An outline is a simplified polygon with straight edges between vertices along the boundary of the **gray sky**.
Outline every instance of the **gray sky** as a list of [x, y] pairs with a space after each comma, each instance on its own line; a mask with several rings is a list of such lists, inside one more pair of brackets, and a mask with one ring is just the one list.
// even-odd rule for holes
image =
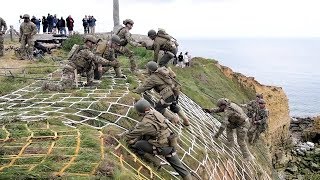
[[[181, 38], [230, 37], [320, 37], [320, 13], [319, 9], [320, 5], [320, 0], [213, 0], [120, 0], [120, 16], [121, 20], [128, 18], [134, 19], [135, 23], [132, 33], [146, 34], [149, 29], [164, 28], [170, 34], [176, 37]], [[102, 32], [110, 31], [113, 25], [112, 18], [112, 0], [79, 0], [75, 1], [61, 0], [48, 1], [40, 0], [17, 0], [12, 2], [8, 1], [3, 2], [1, 6], [5, 3], [7, 8], [1, 10], [0, 16], [6, 20], [8, 25], [14, 25], [17, 30], [18, 28], [19, 15], [26, 13], [40, 17], [49, 13], [58, 15], [58, 17], [72, 15], [75, 21], [75, 31], [82, 31], [82, 19], [84, 15], [94, 15], [97, 20], [97, 31]]]

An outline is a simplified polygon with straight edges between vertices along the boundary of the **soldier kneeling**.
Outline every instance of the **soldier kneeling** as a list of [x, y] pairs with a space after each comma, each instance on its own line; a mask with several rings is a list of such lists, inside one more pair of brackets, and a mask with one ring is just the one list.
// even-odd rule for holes
[[157, 159], [154, 155], [163, 155], [170, 164], [179, 174], [185, 180], [191, 180], [191, 174], [181, 162], [171, 141], [171, 133], [165, 118], [162, 114], [155, 110], [151, 109], [151, 106], [149, 102], [141, 98], [134, 106], [134, 107], [143, 118], [142, 121], [137, 124], [134, 129], [124, 134], [130, 147], [138, 154], [144, 158], [155, 163], [158, 167], [161, 163], [157, 163]]

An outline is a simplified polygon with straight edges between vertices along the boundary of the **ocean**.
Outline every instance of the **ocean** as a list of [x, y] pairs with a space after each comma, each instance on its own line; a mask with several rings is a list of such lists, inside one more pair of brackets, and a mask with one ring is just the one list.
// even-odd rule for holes
[[320, 50], [320, 38], [290, 39], [281, 38], [263, 39], [257, 39], [253, 38], [249, 39], [241, 38], [235, 39], [221, 39], [199, 40], [185, 39], [179, 40], [179, 51], [183, 52], [188, 51], [192, 57], [202, 57], [216, 59], [221, 64], [229, 67], [236, 71], [248, 76], [252, 76], [262, 84], [279, 86], [284, 89], [289, 99], [290, 115], [295, 116], [303, 117], [320, 115]]

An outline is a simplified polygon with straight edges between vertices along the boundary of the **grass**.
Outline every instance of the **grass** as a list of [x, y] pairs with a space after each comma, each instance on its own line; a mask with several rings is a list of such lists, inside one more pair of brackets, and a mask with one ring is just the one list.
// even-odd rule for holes
[[2, 96], [9, 93], [21, 88], [25, 86], [31, 82], [33, 82], [32, 81], [22, 78], [3, 77], [2, 77], [0, 79], [1, 86], [0, 87], [0, 95]]
[[228, 78], [214, 65], [215, 61], [209, 59], [197, 58], [193, 60], [193, 64], [192, 68], [185, 68], [171, 67], [176, 72], [178, 80], [182, 86], [182, 92], [192, 99], [197, 103], [203, 107], [211, 107], [215, 106], [215, 102], [220, 98], [224, 97], [228, 98], [234, 102], [239, 103], [246, 102], [254, 97], [254, 92], [251, 90], [241, 86], [234, 80]]
[[74, 44], [76, 44], [80, 45], [84, 44], [84, 40], [82, 36], [78, 34], [76, 34], [71, 36], [66, 40], [64, 41], [62, 45], [62, 49], [66, 51], [70, 51], [72, 48]]

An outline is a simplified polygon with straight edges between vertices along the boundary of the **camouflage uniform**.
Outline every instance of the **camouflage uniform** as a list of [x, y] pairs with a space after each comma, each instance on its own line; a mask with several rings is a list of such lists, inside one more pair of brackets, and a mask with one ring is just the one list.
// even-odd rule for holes
[[142, 46], [131, 37], [131, 33], [129, 31], [126, 27], [122, 27], [117, 34], [120, 38], [121, 39], [121, 43], [119, 47], [118, 45], [116, 48], [116, 53], [121, 54], [129, 58], [132, 72], [136, 70], [136, 65], [134, 55], [134, 53], [126, 47], [128, 43], [133, 46], [135, 47]]
[[210, 109], [211, 113], [217, 113], [224, 112], [224, 119], [218, 132], [216, 135], [216, 137], [218, 133], [220, 133], [219, 135], [224, 131], [222, 130], [226, 129], [228, 143], [230, 148], [234, 147], [234, 142], [233, 129], [236, 129], [237, 137], [237, 141], [244, 158], [250, 158], [251, 155], [248, 149], [247, 145], [245, 141], [247, 137], [247, 133], [249, 124], [247, 115], [246, 115], [240, 107], [234, 103], [230, 102], [226, 107], [224, 110], [220, 108], [216, 108], [211, 110]]
[[251, 119], [250, 120], [252, 119], [254, 114], [258, 108], [258, 102], [257, 100], [254, 100], [250, 101], [250, 102], [246, 104], [242, 104], [241, 106], [246, 108], [246, 112], [247, 116]]
[[267, 109], [265, 107], [263, 108], [258, 107], [255, 113], [253, 120], [254, 120], [251, 124], [251, 126], [248, 132], [248, 142], [252, 144], [256, 142], [262, 132], [264, 132], [267, 128], [269, 113]]
[[190, 179], [191, 177], [190, 172], [186, 168], [181, 162], [176, 152], [175, 148], [169, 145], [170, 143], [168, 139], [171, 133], [170, 132], [164, 116], [155, 110], [151, 110], [146, 112], [141, 122], [138, 123], [132, 131], [128, 132], [125, 136], [129, 143], [131, 148], [132, 148], [141, 156], [146, 157], [147, 154], [157, 155], [163, 155], [173, 168], [181, 175], [183, 179]]
[[4, 35], [7, 29], [7, 26], [5, 21], [0, 17], [0, 57], [4, 55]]
[[[34, 44], [33, 37], [36, 33], [37, 35], [37, 30], [36, 26], [33, 22], [29, 21], [30, 22], [23, 22], [20, 26], [20, 39], [21, 45], [20, 50], [21, 48], [21, 54], [22, 58], [25, 58], [26, 54], [29, 59], [32, 59], [33, 54], [33, 50]], [[28, 47], [25, 46], [28, 45]]]
[[[154, 40], [153, 44], [150, 46], [146, 46], [146, 49], [150, 50], [154, 50], [154, 60], [156, 63], [157, 61], [160, 67], [164, 66], [167, 66], [168, 62], [173, 58], [176, 56], [178, 50], [176, 45], [169, 39], [169, 35], [167, 38], [165, 35], [157, 35]], [[162, 57], [158, 62], [160, 49], [164, 51], [164, 55]]]
[[113, 66], [115, 64], [114, 63], [94, 54], [93, 54], [89, 48], [85, 46], [81, 46], [79, 51], [72, 60], [69, 61], [63, 69], [63, 74], [61, 79], [61, 83], [57, 84], [49, 83], [44, 83], [43, 88], [45, 90], [62, 91], [66, 89], [73, 88], [73, 87], [75, 80], [75, 71], [76, 69], [78, 74], [79, 73], [86, 72], [87, 78], [87, 84], [90, 85], [92, 84], [94, 71], [94, 63], [98, 64], [109, 65]]
[[107, 41], [101, 41], [103, 42], [99, 43], [95, 52], [95, 54], [100, 56], [110, 61], [112, 61], [112, 65], [108, 65], [102, 66], [102, 64], [95, 64], [95, 68], [94, 73], [95, 79], [100, 79], [102, 75], [106, 72], [112, 67], [113, 67], [116, 74], [116, 77], [120, 77], [124, 76], [122, 75], [119, 61], [115, 58], [115, 50], [112, 48], [110, 46]]
[[[173, 79], [173, 71], [171, 71], [167, 68], [165, 67], [161, 67], [151, 74], [149, 77], [143, 84], [133, 91], [134, 92], [140, 94], [148, 90], [154, 89], [156, 92], [160, 94], [161, 98], [157, 103], [155, 107], [155, 109], [166, 116], [169, 120], [174, 121], [176, 121], [172, 119], [176, 118], [170, 115], [170, 113], [166, 112], [166, 108], [169, 107], [172, 112], [176, 113], [182, 117], [184, 125], [188, 126], [189, 124], [188, 118], [187, 118], [182, 109], [178, 106], [178, 102], [179, 88]], [[177, 122], [172, 122], [175, 123]]]

